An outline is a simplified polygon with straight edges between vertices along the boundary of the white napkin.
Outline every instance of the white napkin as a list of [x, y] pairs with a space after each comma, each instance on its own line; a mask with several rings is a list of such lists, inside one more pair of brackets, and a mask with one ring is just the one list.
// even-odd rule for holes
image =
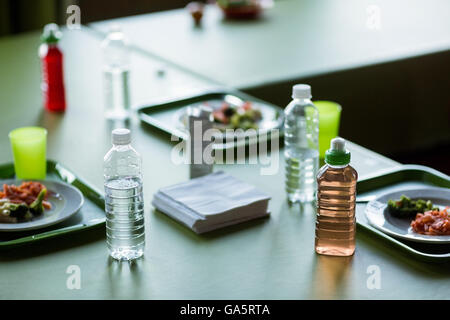
[[201, 233], [229, 225], [268, 215], [267, 207], [270, 196], [250, 185], [237, 179], [230, 175], [223, 172], [218, 172], [197, 178], [178, 184], [160, 189], [154, 196], [152, 203], [157, 209], [165, 213], [175, 219], [185, 224], [198, 233]]

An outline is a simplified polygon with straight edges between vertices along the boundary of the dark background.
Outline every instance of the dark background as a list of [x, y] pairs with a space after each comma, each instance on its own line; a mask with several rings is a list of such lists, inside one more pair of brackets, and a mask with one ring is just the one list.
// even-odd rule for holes
[[13, 34], [42, 28], [46, 23], [55, 22], [61, 25], [67, 18], [65, 10], [70, 4], [75, 4], [83, 8], [82, 17], [82, 23], [87, 23], [95, 21], [159, 11], [184, 7], [190, 0], [123, 0], [119, 1], [103, 0], [4, 0], [0, 0], [0, 36], [3, 35]]

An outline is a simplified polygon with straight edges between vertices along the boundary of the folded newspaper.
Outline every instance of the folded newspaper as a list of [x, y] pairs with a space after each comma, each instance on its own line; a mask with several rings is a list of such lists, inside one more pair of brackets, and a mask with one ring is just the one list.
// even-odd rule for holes
[[221, 171], [213, 173], [178, 184], [160, 189], [154, 196], [152, 203], [155, 208], [182, 223], [197, 233], [202, 233], [257, 218], [268, 216], [268, 203], [271, 197], [251, 185], [241, 181], [228, 174]]

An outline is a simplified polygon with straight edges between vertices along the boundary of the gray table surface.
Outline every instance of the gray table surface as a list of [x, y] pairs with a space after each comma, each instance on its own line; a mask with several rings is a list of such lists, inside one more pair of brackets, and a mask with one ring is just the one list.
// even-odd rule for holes
[[302, 0], [280, 0], [257, 21], [226, 21], [218, 8], [211, 6], [206, 9], [202, 28], [193, 27], [192, 19], [185, 9], [174, 10], [115, 19], [89, 24], [92, 28], [104, 33], [112, 23], [119, 23], [135, 47], [157, 57], [161, 57], [183, 68], [205, 77], [233, 87], [242, 88], [258, 87], [264, 84], [301, 78], [421, 55], [450, 49], [450, 21], [448, 17], [450, 2], [445, 0], [420, 1], [358, 0], [337, 1], [331, 0], [312, 1]]
[[[290, 207], [286, 203], [284, 189], [283, 159], [280, 153], [280, 172], [271, 176], [260, 176], [260, 165], [222, 165], [217, 167], [256, 185], [273, 196], [270, 205], [271, 217], [199, 236], [167, 217], [154, 211], [150, 204], [152, 196], [160, 187], [183, 181], [188, 178], [188, 167], [170, 162], [170, 153], [174, 145], [164, 134], [145, 125], [133, 118], [130, 125], [133, 136], [133, 145], [143, 156], [143, 164], [146, 231], [146, 246], [145, 257], [132, 264], [113, 262], [107, 255], [104, 229], [93, 230], [0, 253], [0, 299], [132, 299], [227, 299], [306, 299], [310, 298], [373, 299], [406, 298], [420, 299], [449, 298], [449, 265], [439, 266], [416, 261], [379, 242], [377, 238], [365, 233], [358, 233], [356, 254], [350, 258], [318, 257], [313, 250], [315, 214], [312, 206]], [[87, 30], [64, 32], [65, 71], [68, 105], [66, 114], [51, 114], [43, 111], [41, 103], [39, 64], [37, 57], [38, 32], [0, 40], [1, 82], [0, 95], [0, 163], [12, 161], [7, 134], [12, 128], [29, 125], [41, 125], [48, 129], [48, 157], [59, 161], [102, 190], [102, 157], [110, 147], [110, 129], [115, 126], [104, 119], [102, 103], [101, 62], [98, 39]], [[210, 87], [210, 83], [166, 66], [167, 77], [162, 79], [155, 74], [161, 63], [135, 52], [132, 57], [131, 84], [133, 101], [148, 101], [195, 92]], [[351, 143], [352, 161], [362, 178], [379, 170], [396, 167], [398, 163]], [[69, 276], [66, 272], [69, 265], [78, 265], [81, 271], [81, 290], [69, 290], [65, 284]], [[367, 287], [368, 269], [372, 265], [378, 265], [381, 271], [381, 290], [371, 290]]]

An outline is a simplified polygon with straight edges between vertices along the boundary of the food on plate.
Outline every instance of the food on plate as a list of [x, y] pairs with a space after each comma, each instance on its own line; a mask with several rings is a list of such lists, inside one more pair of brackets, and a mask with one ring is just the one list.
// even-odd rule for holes
[[3, 191], [0, 191], [0, 222], [13, 223], [32, 220], [31, 219], [35, 216], [41, 215], [45, 209], [51, 209], [51, 204], [46, 200], [47, 194], [47, 190], [45, 186], [38, 182], [28, 181], [30, 182], [24, 182], [19, 186], [3, 184]]
[[430, 200], [425, 200], [421, 199], [413, 200], [406, 196], [402, 195], [399, 200], [388, 200], [388, 209], [390, 213], [394, 216], [401, 218], [410, 217], [414, 217], [418, 213], [423, 213], [429, 210], [438, 210], [438, 208], [434, 207]]
[[222, 9], [226, 17], [232, 19], [252, 19], [256, 18], [260, 15], [263, 10], [262, 1], [260, 0], [218, 0], [217, 2], [218, 6]]
[[447, 206], [444, 210], [435, 209], [427, 211], [423, 213], [418, 213], [415, 219], [411, 222], [411, 226], [414, 232], [427, 235], [450, 235], [450, 219]]
[[227, 128], [248, 130], [246, 129], [258, 129], [258, 123], [262, 118], [262, 114], [260, 110], [253, 108], [252, 103], [248, 102], [243, 103], [242, 105], [238, 107], [231, 105], [226, 102], [223, 102], [221, 107], [213, 111], [214, 122], [224, 125]]

